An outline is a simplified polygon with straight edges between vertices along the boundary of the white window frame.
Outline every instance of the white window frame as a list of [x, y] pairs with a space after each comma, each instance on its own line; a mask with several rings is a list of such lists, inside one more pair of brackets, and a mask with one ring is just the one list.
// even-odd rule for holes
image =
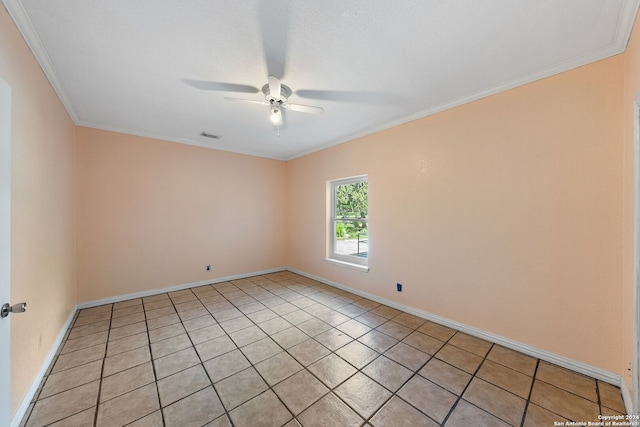
[[[369, 272], [368, 261], [369, 257], [364, 258], [360, 257], [340, 254], [336, 253], [336, 246], [337, 242], [336, 235], [336, 223], [340, 221], [345, 221], [345, 219], [336, 217], [336, 190], [338, 186], [364, 182], [368, 183], [368, 175], [358, 176], [327, 181], [328, 199], [328, 204], [329, 210], [328, 214], [327, 253], [326, 261], [333, 264], [355, 269], [361, 271]], [[367, 226], [368, 236], [370, 236], [369, 221], [367, 214], [367, 218], [356, 218], [347, 220], [366, 222]], [[369, 243], [367, 242], [369, 248]]]

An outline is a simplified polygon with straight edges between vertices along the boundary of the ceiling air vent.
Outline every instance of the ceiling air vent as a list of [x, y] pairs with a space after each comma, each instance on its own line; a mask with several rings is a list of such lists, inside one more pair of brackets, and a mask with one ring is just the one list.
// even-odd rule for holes
[[222, 137], [219, 135], [211, 134], [204, 131], [199, 134], [204, 137], [215, 139], [219, 139]]

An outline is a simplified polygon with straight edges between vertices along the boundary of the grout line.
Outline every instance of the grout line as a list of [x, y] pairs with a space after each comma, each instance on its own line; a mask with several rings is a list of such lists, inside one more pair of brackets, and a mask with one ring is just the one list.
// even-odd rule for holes
[[538, 368], [540, 363], [540, 359], [537, 359], [533, 374], [530, 388], [527, 399], [526, 398], [525, 406], [521, 422], [520, 427], [524, 427], [524, 425], [532, 394], [535, 383]]

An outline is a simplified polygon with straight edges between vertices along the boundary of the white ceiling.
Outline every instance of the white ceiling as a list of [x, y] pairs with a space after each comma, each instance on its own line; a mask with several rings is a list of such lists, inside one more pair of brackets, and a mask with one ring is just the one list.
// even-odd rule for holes
[[[289, 159], [619, 53], [624, 51], [640, 0], [322, 0], [55, 0], [2, 0], [76, 124], [278, 159]], [[324, 107], [322, 116], [286, 111], [280, 137], [268, 120], [269, 107], [224, 101], [224, 97], [264, 100], [263, 93], [234, 93], [226, 83], [261, 88], [271, 73], [294, 90], [290, 102]], [[202, 131], [223, 136], [218, 141], [199, 136]]]

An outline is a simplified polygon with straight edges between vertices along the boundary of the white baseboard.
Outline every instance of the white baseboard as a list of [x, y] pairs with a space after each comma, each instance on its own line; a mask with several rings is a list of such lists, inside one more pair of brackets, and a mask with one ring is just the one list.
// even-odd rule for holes
[[159, 289], [155, 289], [112, 297], [80, 303], [77, 306], [78, 309], [83, 309], [106, 304], [119, 302], [127, 300], [155, 295], [163, 293], [171, 292], [204, 285], [219, 283], [227, 281], [236, 280], [261, 275], [278, 272], [285, 271], [286, 267], [279, 267], [271, 269], [264, 270], [243, 274], [241, 274], [206, 280], [196, 282], [181, 284]]
[[51, 348], [40, 369], [17, 410], [10, 423], [11, 427], [18, 427], [26, 413], [33, 398], [50, 366], [53, 362], [57, 352], [74, 318], [77, 311], [77, 306], [74, 306], [71, 311], [66, 321]]
[[[380, 297], [376, 295], [365, 292], [292, 268], [287, 268], [287, 270], [320, 282], [349, 292], [414, 315], [494, 343], [568, 369], [617, 386], [625, 385], [620, 375], [544, 350], [540, 349], [461, 323]], [[630, 409], [630, 395], [624, 399], [628, 412]], [[625, 390], [629, 394], [625, 387], [621, 387], [624, 396]]]

